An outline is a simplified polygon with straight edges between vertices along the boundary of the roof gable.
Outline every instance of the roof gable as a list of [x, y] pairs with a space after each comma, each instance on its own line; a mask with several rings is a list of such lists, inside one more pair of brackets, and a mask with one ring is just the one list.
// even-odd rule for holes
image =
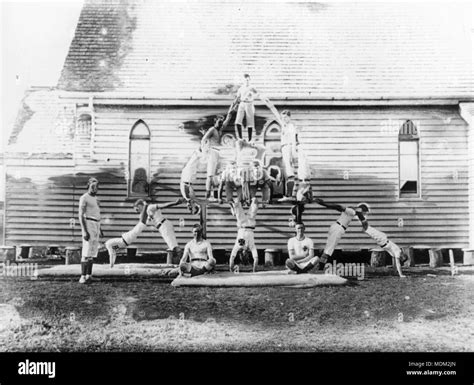
[[60, 89], [72, 91], [109, 91], [152, 95], [165, 98], [219, 98], [240, 81], [244, 72], [250, 73], [256, 87], [270, 97], [296, 99], [360, 99], [433, 97], [472, 97], [474, 88], [469, 19], [470, 3], [319, 3], [297, 2], [162, 2], [133, 0], [113, 1], [89, 1], [85, 3], [58, 85]]

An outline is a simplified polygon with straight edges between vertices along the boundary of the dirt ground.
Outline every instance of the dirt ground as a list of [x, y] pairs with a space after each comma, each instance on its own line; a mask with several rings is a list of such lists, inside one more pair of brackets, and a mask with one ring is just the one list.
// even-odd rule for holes
[[285, 351], [470, 351], [474, 345], [474, 267], [461, 267], [458, 276], [452, 277], [447, 269], [430, 270], [427, 266], [409, 269], [407, 279], [399, 279], [390, 269], [384, 268], [368, 270], [364, 280], [351, 280], [347, 286], [302, 289], [274, 287], [264, 288], [176, 288], [167, 283], [149, 279], [97, 280], [89, 285], [78, 285], [77, 278], [49, 280], [44, 278], [33, 280], [0, 276], [0, 351], [9, 351]]

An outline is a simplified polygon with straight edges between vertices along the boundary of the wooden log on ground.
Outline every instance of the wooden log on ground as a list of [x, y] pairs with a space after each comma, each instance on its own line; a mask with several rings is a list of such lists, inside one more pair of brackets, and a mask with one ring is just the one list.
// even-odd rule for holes
[[370, 250], [371, 252], [371, 259], [370, 263], [371, 267], [382, 267], [386, 266], [386, 252], [384, 249], [380, 248], [375, 248]]
[[441, 267], [443, 262], [442, 250], [441, 249], [433, 248], [429, 250], [429, 256], [430, 260], [429, 265], [431, 268]]

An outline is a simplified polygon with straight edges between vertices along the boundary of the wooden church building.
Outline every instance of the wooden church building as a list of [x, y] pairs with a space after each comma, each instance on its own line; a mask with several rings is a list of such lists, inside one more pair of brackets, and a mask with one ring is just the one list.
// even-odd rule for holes
[[[123, 0], [85, 1], [57, 86], [51, 89], [33, 88], [26, 93], [4, 156], [6, 171], [5, 232], [7, 245], [81, 245], [81, 233], [78, 218], [78, 201], [90, 176], [100, 179], [99, 197], [103, 217], [102, 228], [106, 239], [116, 237], [132, 228], [138, 220], [131, 204], [140, 196], [161, 204], [180, 197], [179, 184], [181, 170], [217, 114], [225, 114], [244, 73], [250, 73], [253, 85], [281, 110], [290, 109], [294, 122], [301, 128], [300, 141], [309, 158], [314, 194], [328, 201], [349, 205], [366, 202], [371, 206], [370, 222], [402, 246], [421, 245], [462, 249], [474, 247], [474, 81], [472, 55], [471, 3], [396, 3], [234, 2]], [[290, 206], [276, 202], [259, 211], [256, 233], [257, 248], [286, 248], [287, 239], [294, 234], [290, 221]], [[231, 249], [236, 237], [236, 222], [226, 205], [210, 204], [204, 210], [207, 237], [215, 249]], [[267, 146], [266, 161], [281, 159], [278, 124], [264, 103], [256, 102], [256, 142]], [[311, 203], [303, 216], [308, 234], [322, 250], [329, 226], [337, 219], [338, 213]], [[190, 227], [199, 220], [181, 206], [165, 210], [173, 224], [181, 247], [191, 238]], [[342, 249], [367, 249], [375, 246], [355, 219], [338, 247]], [[145, 231], [137, 244], [140, 252], [164, 251], [166, 246], [156, 231]], [[223, 166], [233, 155], [234, 126], [232, 121], [222, 142]], [[199, 171], [197, 195], [204, 198], [205, 163]]]

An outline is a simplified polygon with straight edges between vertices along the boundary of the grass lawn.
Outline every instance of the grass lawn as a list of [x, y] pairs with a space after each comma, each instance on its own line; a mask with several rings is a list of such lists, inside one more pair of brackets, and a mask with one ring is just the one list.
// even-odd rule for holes
[[303, 289], [275, 287], [261, 288], [174, 288], [170, 284], [151, 279], [97, 280], [89, 285], [79, 285], [76, 279], [42, 279], [34, 280], [0, 277], [0, 351], [302, 351], [470, 351], [474, 345], [474, 267], [461, 267], [458, 276], [452, 277], [447, 269], [430, 269], [425, 266], [407, 269], [408, 278], [400, 279], [389, 268], [367, 269], [365, 281], [353, 280], [346, 286]]

